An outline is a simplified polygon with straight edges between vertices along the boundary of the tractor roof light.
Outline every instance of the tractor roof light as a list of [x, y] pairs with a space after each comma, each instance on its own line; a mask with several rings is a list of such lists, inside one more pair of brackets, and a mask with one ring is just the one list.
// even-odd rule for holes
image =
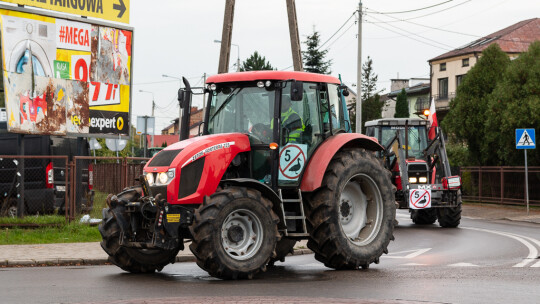
[[427, 117], [431, 114], [429, 109], [425, 109], [423, 112], [423, 115]]
[[278, 144], [274, 142], [273, 142], [269, 144], [269, 148], [272, 150], [276, 150], [278, 148]]
[[208, 87], [209, 90], [214, 91], [217, 89], [217, 85], [213, 83], [211, 84], [209, 84]]
[[265, 88], [263, 87], [265, 86], [263, 81], [258, 81], [257, 83], [257, 87], [261, 88]]

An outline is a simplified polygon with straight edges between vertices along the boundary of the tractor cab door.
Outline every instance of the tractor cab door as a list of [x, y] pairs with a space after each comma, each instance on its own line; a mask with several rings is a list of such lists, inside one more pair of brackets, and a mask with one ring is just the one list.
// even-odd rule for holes
[[325, 139], [333, 134], [344, 132], [346, 127], [342, 102], [340, 96], [339, 86], [334, 84], [303, 82], [302, 87], [302, 99], [298, 101], [291, 101], [289, 90], [285, 87], [282, 94], [281, 113], [281, 130], [279, 156], [278, 187], [297, 187], [300, 183], [303, 172], [312, 155], [316, 149]]

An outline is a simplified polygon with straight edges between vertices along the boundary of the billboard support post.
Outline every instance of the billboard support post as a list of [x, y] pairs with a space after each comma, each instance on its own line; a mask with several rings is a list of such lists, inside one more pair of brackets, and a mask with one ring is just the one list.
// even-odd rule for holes
[[[25, 159], [21, 158], [17, 164], [17, 182], [15, 186], [17, 189], [18, 198], [17, 201], [17, 217], [21, 218], [24, 216], [25, 210], [24, 202], [25, 196], [24, 190], [25, 186], [24, 180], [25, 178]], [[25, 155], [24, 134], [18, 134], [17, 138], [18, 144], [17, 149], [18, 155]]]

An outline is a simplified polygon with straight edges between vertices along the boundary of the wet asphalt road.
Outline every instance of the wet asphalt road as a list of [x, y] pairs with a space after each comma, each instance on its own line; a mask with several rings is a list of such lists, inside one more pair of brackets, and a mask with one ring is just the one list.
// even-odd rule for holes
[[382, 258], [380, 263], [367, 270], [347, 271], [336, 271], [326, 268], [310, 255], [287, 257], [286, 263], [279, 263], [252, 281], [220, 281], [209, 276], [194, 263], [179, 263], [165, 267], [162, 272], [150, 275], [135, 275], [127, 273], [114, 266], [49, 267], [27, 268], [0, 268], [0, 303], [106, 303], [113, 301], [120, 303], [145, 303], [149, 300], [159, 299], [163, 303], [204, 303], [208, 302], [251, 303], [259, 302], [268, 303], [326, 303], [330, 302], [387, 303], [540, 303], [540, 225], [520, 222], [463, 219], [459, 229], [443, 229], [436, 225], [416, 226], [410, 221], [406, 210], [398, 210], [398, 219], [400, 223], [395, 232], [396, 239], [389, 248], [390, 253]]

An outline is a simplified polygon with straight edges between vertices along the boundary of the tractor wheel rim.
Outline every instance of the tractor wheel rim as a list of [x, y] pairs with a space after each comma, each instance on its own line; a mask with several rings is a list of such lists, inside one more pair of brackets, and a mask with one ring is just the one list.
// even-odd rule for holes
[[7, 216], [13, 218], [17, 217], [17, 207], [13, 206], [12, 206], [8, 208], [7, 212]]
[[232, 258], [236, 260], [246, 260], [254, 256], [260, 248], [264, 237], [263, 232], [262, 224], [259, 218], [251, 211], [244, 209], [240, 209], [232, 212], [227, 216], [221, 227], [221, 237], [223, 249]]
[[350, 178], [341, 191], [339, 202], [339, 221], [343, 232], [352, 243], [361, 246], [370, 243], [377, 236], [381, 226], [383, 214], [383, 202], [381, 193], [379, 188], [373, 179], [367, 175], [363, 174], [357, 174]]

